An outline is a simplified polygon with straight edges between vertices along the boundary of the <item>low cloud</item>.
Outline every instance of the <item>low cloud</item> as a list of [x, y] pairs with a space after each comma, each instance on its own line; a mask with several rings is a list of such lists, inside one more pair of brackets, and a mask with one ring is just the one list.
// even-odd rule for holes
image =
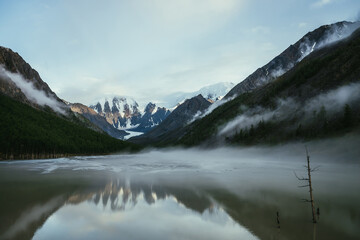
[[[267, 82], [271, 79], [276, 78], [282, 75], [294, 67], [296, 63], [301, 61], [310, 54], [314, 51], [318, 50], [331, 44], [335, 43], [344, 39], [348, 37], [356, 30], [360, 27], [360, 21], [352, 24], [347, 24], [333, 25], [327, 29], [324, 35], [320, 40], [321, 41], [316, 42], [306, 37], [300, 44], [298, 51], [299, 51], [300, 55], [299, 59], [294, 62], [290, 62], [285, 66], [279, 66], [274, 70], [269, 71], [266, 69], [267, 73], [265, 78], [260, 79], [259, 83], [263, 83]], [[305, 26], [307, 23], [299, 23], [299, 27]]]
[[194, 115], [193, 119], [189, 121], [189, 124], [208, 115], [214, 111], [215, 109], [224, 104], [228, 102], [229, 101], [233, 100], [236, 96], [235, 96], [228, 98], [224, 99], [224, 98], [215, 102], [208, 107], [204, 112], [199, 111]]
[[309, 100], [303, 108], [306, 109], [306, 113], [308, 117], [315, 111], [319, 110], [321, 107], [325, 107], [328, 116], [332, 116], [342, 110], [345, 104], [349, 104], [351, 106], [357, 105], [360, 101], [360, 83], [355, 83], [349, 85], [340, 87], [325, 94], [322, 94], [316, 97]]
[[28, 100], [41, 106], [48, 106], [51, 108], [55, 111], [62, 114], [66, 114], [64, 108], [63, 110], [64, 105], [55, 99], [51, 97], [47, 96], [45, 92], [40, 90], [36, 89], [32, 82], [27, 81], [23, 76], [18, 73], [14, 73], [7, 71], [4, 67], [0, 65], [0, 78], [1, 78], [12, 81], [18, 88], [20, 88], [23, 93], [24, 93]]
[[339, 25], [332, 25], [332, 27], [327, 30], [326, 33], [319, 42], [310, 41], [309, 39], [305, 39], [305, 41], [300, 44], [300, 49], [299, 49], [302, 55], [301, 56], [298, 60], [298, 62], [300, 61], [308, 55], [315, 50], [321, 49], [322, 48], [326, 46], [342, 40], [350, 36], [354, 31], [360, 27], [360, 23], [358, 22], [353, 24], [347, 25], [349, 24]]
[[332, 118], [337, 114], [342, 113], [345, 104], [349, 104], [351, 106], [358, 106], [360, 102], [360, 83], [354, 83], [349, 85], [340, 87], [336, 89], [317, 96], [308, 100], [304, 103], [299, 102], [292, 98], [282, 99], [278, 99], [275, 109], [264, 108], [259, 106], [252, 108], [248, 108], [242, 105], [241, 109], [243, 113], [225, 125], [220, 130], [218, 135], [224, 137], [233, 135], [239, 130], [248, 128], [252, 125], [256, 126], [261, 121], [279, 121], [296, 117], [299, 119], [299, 123], [306, 122], [313, 118], [314, 112], [318, 112], [323, 108], [326, 112], [326, 118]]

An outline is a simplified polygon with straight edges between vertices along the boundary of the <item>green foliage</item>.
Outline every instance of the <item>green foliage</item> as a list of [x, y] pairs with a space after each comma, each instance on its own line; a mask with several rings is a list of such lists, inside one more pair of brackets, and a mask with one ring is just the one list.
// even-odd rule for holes
[[45, 157], [59, 156], [61, 154], [102, 154], [124, 150], [134, 150], [138, 148], [136, 145], [121, 141], [104, 134], [93, 131], [83, 126], [79, 125], [79, 121], [75, 118], [70, 119], [58, 116], [50, 111], [46, 111], [38, 110], [7, 97], [0, 94], [0, 158], [29, 158], [42, 156]]

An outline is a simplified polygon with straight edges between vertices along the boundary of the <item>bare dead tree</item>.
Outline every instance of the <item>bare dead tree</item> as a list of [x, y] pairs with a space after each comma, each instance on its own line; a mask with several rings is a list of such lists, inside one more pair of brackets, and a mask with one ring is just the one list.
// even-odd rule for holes
[[310, 156], [309, 156], [307, 147], [305, 146], [306, 151], [307, 165], [303, 166], [307, 169], [308, 177], [299, 177], [294, 170], [294, 173], [296, 177], [299, 181], [306, 181], [307, 183], [307, 184], [299, 186], [300, 187], [309, 187], [310, 199], [301, 199], [305, 202], [307, 202], [311, 204], [312, 214], [312, 219], [313, 223], [315, 223], [317, 222], [315, 212], [314, 200], [313, 196], [313, 192], [311, 176], [311, 172], [317, 171], [319, 167], [311, 168], [310, 165]]

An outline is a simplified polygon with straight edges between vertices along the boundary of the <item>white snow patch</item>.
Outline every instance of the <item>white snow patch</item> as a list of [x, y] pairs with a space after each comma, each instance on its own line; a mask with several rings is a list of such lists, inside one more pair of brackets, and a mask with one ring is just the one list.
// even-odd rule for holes
[[158, 107], [155, 107], [152, 113], [151, 112], [152, 116], [154, 114], [158, 111]]
[[132, 137], [139, 136], [145, 133], [141, 132], [139, 132], [131, 131], [127, 130], [126, 132], [130, 134], [125, 136], [124, 135], [124, 140], [127, 140]]

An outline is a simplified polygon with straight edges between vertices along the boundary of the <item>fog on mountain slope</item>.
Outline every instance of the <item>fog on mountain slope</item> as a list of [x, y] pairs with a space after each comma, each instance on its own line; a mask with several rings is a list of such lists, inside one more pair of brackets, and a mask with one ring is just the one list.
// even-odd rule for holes
[[[229, 101], [233, 100], [236, 96], [242, 93], [251, 91], [264, 85], [282, 75], [294, 67], [299, 62], [311, 53], [324, 47], [342, 40], [350, 36], [354, 31], [360, 27], [360, 22], [351, 23], [349, 22], [340, 22], [333, 24], [323, 26], [306, 35], [297, 42], [294, 46], [292, 45], [282, 53], [266, 65], [257, 70], [243, 81], [227, 92], [226, 96], [213, 104], [208, 109], [208, 110], [202, 113], [198, 112], [189, 123], [204, 117], [212, 112], [213, 110]], [[271, 116], [271, 114], [264, 114], [265, 119]], [[238, 117], [243, 119], [244, 122], [246, 118]], [[257, 122], [261, 120], [261, 116], [257, 121]], [[249, 122], [251, 122], [248, 118]]]
[[46, 93], [42, 91], [35, 88], [32, 82], [26, 80], [23, 76], [18, 73], [13, 73], [9, 71], [7, 71], [1, 64], [0, 67], [0, 78], [6, 80], [11, 81], [16, 84], [17, 87], [21, 89], [21, 91], [25, 94], [29, 101], [31, 101], [41, 106], [48, 106], [54, 110], [54, 111], [62, 114], [66, 114], [65, 110], [63, 110], [67, 108], [66, 107], [63, 103], [57, 101], [57, 100], [46, 95]]
[[350, 36], [354, 31], [360, 27], [360, 22], [356, 22], [352, 23], [348, 22], [341, 22], [343, 23], [338, 24], [340, 23], [324, 26], [327, 28], [324, 35], [323, 35], [317, 43], [315, 40], [311, 40], [309, 37], [305, 36], [303, 42], [301, 42], [299, 49], [302, 54], [300, 58], [299, 57], [298, 62], [300, 61], [308, 55], [315, 50], [317, 50], [342, 40]]
[[360, 83], [353, 83], [353, 84], [342, 86], [336, 89], [309, 99], [305, 103], [301, 103], [290, 97], [286, 99], [278, 99], [276, 109], [266, 109], [260, 106], [250, 108], [246, 106], [241, 106], [243, 113], [223, 126], [219, 132], [218, 135], [222, 137], [230, 137], [237, 133], [242, 129], [248, 129], [252, 126], [256, 126], [259, 122], [276, 121], [281, 121], [287, 119], [298, 117], [300, 119], [298, 124], [293, 124], [297, 127], [300, 124], [305, 124], [309, 121], [313, 121], [314, 115], [321, 113], [326, 114], [326, 118], [330, 119], [337, 115], [342, 115], [344, 110], [344, 106], [348, 105], [351, 109], [356, 110], [360, 104]]
[[204, 111], [198, 111], [188, 123], [190, 123], [189, 124], [210, 114], [217, 108], [230, 101], [234, 99], [235, 97], [234, 95], [233, 97], [225, 98], [223, 98], [213, 103]]
[[[213, 104], [203, 113], [198, 112], [189, 123], [202, 118], [208, 115], [217, 108], [230, 101], [242, 93], [254, 91], [269, 83], [274, 81], [280, 76], [290, 70], [312, 52], [320, 50], [324, 47], [333, 44], [349, 37], [354, 31], [360, 27], [360, 22], [351, 23], [347, 22], [340, 22], [330, 25], [325, 25], [307, 34], [293, 45], [291, 46], [265, 66], [259, 69], [232, 89], [223, 99]], [[226, 123], [222, 123], [217, 135], [223, 138], [230, 137], [238, 133], [242, 129], [246, 131], [260, 123], [275, 121], [281, 121], [298, 115], [302, 115], [302, 119], [297, 124], [306, 123], [314, 114], [314, 112], [327, 111], [327, 117], [330, 118], [336, 113], [342, 112], [345, 104], [349, 104], [355, 110], [353, 101], [357, 101], [356, 97], [346, 102], [341, 100], [340, 96], [350, 92], [352, 88], [356, 93], [357, 85], [354, 85], [342, 87], [333, 91], [308, 100], [306, 106], [302, 106], [303, 102], [299, 102], [291, 96], [287, 98], [280, 98], [276, 100], [276, 106], [268, 109], [261, 106], [238, 106], [241, 112], [238, 116]], [[284, 64], [287, 64], [287, 68], [283, 68]], [[297, 95], [299, 93], [292, 93]]]
[[221, 99], [209, 107], [206, 112], [196, 114], [190, 122], [192, 122], [209, 114], [216, 108], [233, 99], [238, 95], [244, 92], [247, 92], [258, 88], [264, 85], [282, 75], [294, 67], [299, 62], [311, 53], [324, 47], [342, 40], [350, 36], [354, 31], [360, 27], [360, 22], [351, 23], [349, 22], [340, 22], [333, 24], [323, 26], [307, 34], [294, 44], [294, 46], [292, 45], [282, 53], [271, 61], [266, 65], [256, 71], [243, 81], [228, 91], [224, 99]]
[[[350, 37], [321, 49], [316, 50], [297, 64], [289, 71], [265, 85], [257, 87], [250, 92], [244, 93], [218, 107], [209, 114], [195, 121], [183, 129], [184, 134], [176, 143], [188, 146], [202, 144], [206, 145], [229, 144], [242, 144], [279, 143], [296, 140], [300, 141], [306, 139], [323, 138], [335, 135], [341, 135], [353, 131], [358, 132], [360, 121], [359, 81], [360, 67], [359, 48], [360, 30], [356, 30]], [[325, 31], [326, 27], [320, 28]]]

